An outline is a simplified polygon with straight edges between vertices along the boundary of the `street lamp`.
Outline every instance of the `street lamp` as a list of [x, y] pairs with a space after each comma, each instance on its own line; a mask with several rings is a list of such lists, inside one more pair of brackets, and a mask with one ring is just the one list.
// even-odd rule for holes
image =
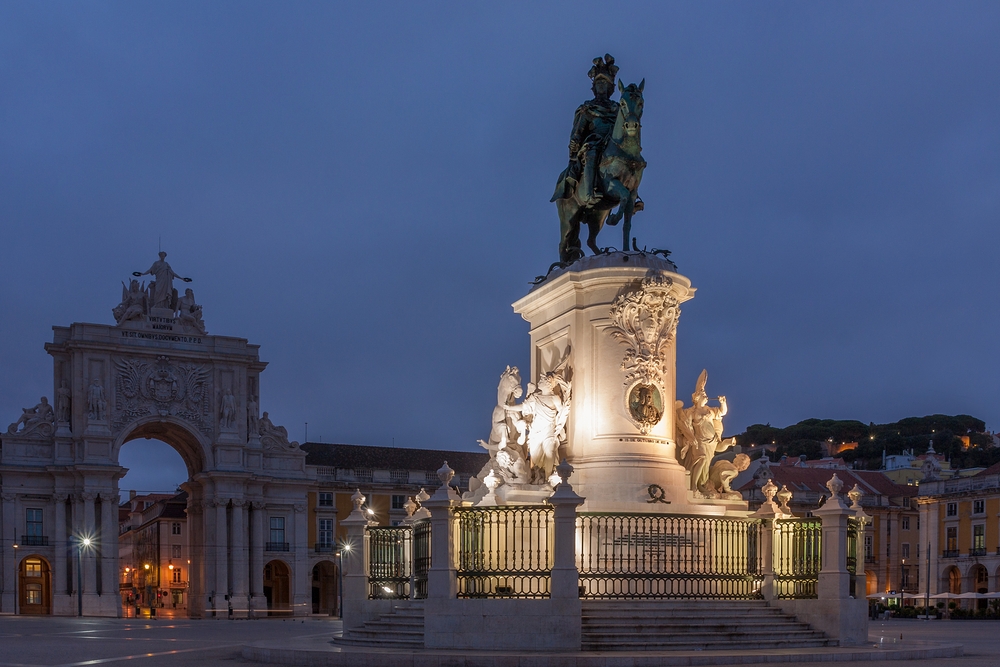
[[89, 548], [93, 541], [88, 537], [83, 537], [77, 536], [77, 581], [78, 603], [78, 616], [82, 617], [82, 557], [84, 548]]

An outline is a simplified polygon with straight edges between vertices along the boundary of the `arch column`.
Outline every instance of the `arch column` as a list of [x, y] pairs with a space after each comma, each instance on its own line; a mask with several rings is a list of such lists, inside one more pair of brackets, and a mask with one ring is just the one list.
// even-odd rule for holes
[[263, 594], [264, 542], [264, 502], [254, 501], [251, 505], [251, 532], [249, 542], [250, 575], [249, 579], [250, 593], [252, 597], [252, 605], [255, 610], [267, 607]]
[[231, 521], [232, 521], [231, 538], [232, 589], [231, 596], [235, 615], [239, 617], [246, 616], [248, 597], [248, 559], [249, 549], [246, 526], [247, 516], [247, 502], [241, 499], [233, 501]]
[[18, 563], [12, 547], [13, 541], [20, 539], [16, 534], [17, 527], [15, 515], [15, 509], [16, 495], [12, 493], [3, 493], [0, 497], [2, 508], [0, 512], [0, 543], [3, 554], [2, 563], [2, 572], [0, 572], [0, 611], [7, 613], [13, 613], [16, 596]]
[[67, 494], [56, 494], [53, 498], [55, 503], [54, 552], [52, 583], [53, 607], [58, 608], [55, 601], [58, 596], [66, 596], [70, 583], [67, 576], [69, 545], [67, 530], [66, 504]]
[[214, 503], [215, 525], [215, 580], [216, 585], [215, 608], [218, 617], [228, 617], [228, 603], [224, 597], [231, 594], [228, 583], [228, 561], [229, 553], [227, 513], [228, 499], [217, 498]]
[[188, 591], [187, 600], [189, 616], [193, 618], [203, 618], [205, 609], [204, 570], [204, 519], [201, 497], [196, 497], [195, 490], [191, 484], [186, 484], [182, 486], [189, 493], [187, 506], [188, 554], [191, 563], [187, 566], [188, 576]]
[[294, 531], [295, 539], [294, 568], [292, 574], [294, 581], [292, 588], [294, 592], [292, 601], [293, 609], [293, 615], [307, 615], [311, 613], [312, 572], [308, 562], [307, 508], [305, 503], [297, 503], [293, 506], [294, 512]]
[[101, 572], [101, 593], [103, 612], [120, 618], [122, 614], [121, 599], [119, 592], [120, 575], [119, 571], [118, 534], [118, 506], [116, 489], [106, 494], [102, 493], [101, 512], [101, 520], [100, 551], [102, 563]]

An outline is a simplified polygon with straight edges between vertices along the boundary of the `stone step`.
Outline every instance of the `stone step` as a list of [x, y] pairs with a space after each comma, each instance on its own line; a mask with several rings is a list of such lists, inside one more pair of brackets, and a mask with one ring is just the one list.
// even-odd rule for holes
[[738, 634], [752, 636], [784, 636], [813, 635], [817, 632], [805, 624], [785, 625], [771, 629], [763, 626], [742, 625], [734, 623], [713, 625], [673, 627], [662, 625], [642, 625], [627, 627], [623, 626], [603, 625], [584, 626], [583, 632], [586, 637], [611, 636], [651, 635], [668, 636], [687, 636], [700, 635], [711, 636], [721, 634]]
[[833, 647], [838, 645], [837, 640], [823, 639], [790, 641], [778, 640], [741, 640], [738, 647], [734, 647], [728, 642], [724, 640], [708, 643], [686, 642], [636, 642], [625, 644], [614, 642], [608, 643], [583, 641], [582, 648], [586, 651], [696, 651], [723, 650], [735, 648], [742, 650], [771, 650], [797, 648]]
[[371, 646], [376, 645], [382, 648], [423, 649], [423, 642], [422, 638], [418, 641], [399, 641], [391, 639], [381, 639], [375, 642], [369, 639], [359, 640], [348, 637], [340, 637], [334, 639], [334, 644], [346, 646]]
[[716, 631], [688, 632], [623, 632], [611, 630], [595, 632], [589, 629], [584, 636], [585, 641], [615, 641], [628, 642], [669, 641], [696, 642], [700, 643], [716, 641], [723, 637], [727, 641], [765, 639], [769, 641], [778, 638], [789, 641], [801, 639], [826, 639], [822, 633], [809, 629], [786, 631], [775, 634], [763, 635], [758, 631], [745, 631], [741, 629], [720, 629]]

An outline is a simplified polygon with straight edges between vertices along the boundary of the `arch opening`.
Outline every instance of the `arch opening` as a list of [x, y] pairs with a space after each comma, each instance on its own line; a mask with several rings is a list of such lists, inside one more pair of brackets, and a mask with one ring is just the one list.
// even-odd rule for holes
[[195, 548], [195, 534], [187, 513], [190, 492], [199, 493], [201, 485], [191, 481], [206, 468], [205, 444], [199, 435], [171, 417], [152, 417], [135, 424], [120, 436], [113, 449], [115, 461], [129, 470], [118, 486], [124, 492], [128, 490], [128, 497], [120, 499], [119, 515], [118, 570], [122, 617], [189, 617], [199, 613], [192, 605], [197, 573], [203, 566], [201, 552]]
[[326, 560], [316, 563], [312, 571], [312, 613], [334, 615], [338, 614], [338, 576], [336, 564], [331, 561]]
[[290, 601], [290, 569], [282, 560], [273, 560], [265, 564], [263, 576], [263, 591], [267, 606], [268, 616], [290, 616], [292, 612]]
[[48, 560], [39, 555], [33, 554], [23, 558], [18, 565], [18, 613], [28, 615], [50, 615], [52, 611], [51, 571]]

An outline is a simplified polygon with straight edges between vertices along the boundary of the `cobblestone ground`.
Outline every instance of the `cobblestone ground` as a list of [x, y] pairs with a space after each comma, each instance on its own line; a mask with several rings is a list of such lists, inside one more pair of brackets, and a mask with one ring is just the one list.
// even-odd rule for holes
[[155, 666], [249, 664], [240, 657], [240, 647], [246, 643], [265, 640], [294, 640], [305, 637], [330, 636], [341, 629], [341, 622], [327, 618], [310, 618], [303, 620], [262, 619], [250, 621], [167, 619], [107, 619], [13, 616], [0, 616], [0, 667], [80, 667], [88, 665], [127, 665], [131, 667], [151, 667]]
[[[323, 618], [311, 618], [297, 621], [272, 619], [249, 621], [165, 619], [96, 619], [21, 617], [1, 616], [0, 621], [0, 667], [78, 667], [120, 663], [134, 667], [253, 664], [240, 658], [240, 646], [257, 641], [287, 641], [292, 644], [300, 639], [332, 636], [342, 628], [339, 621]], [[935, 641], [964, 643], [966, 655], [962, 657], [913, 662], [914, 667], [1000, 667], [1000, 621], [941, 621], [891, 620], [871, 623], [870, 638], [889, 647], [894, 641]], [[860, 667], [901, 665], [905, 663], [873, 661], [852, 663]], [[816, 667], [818, 663], [788, 663], [781, 667]]]

